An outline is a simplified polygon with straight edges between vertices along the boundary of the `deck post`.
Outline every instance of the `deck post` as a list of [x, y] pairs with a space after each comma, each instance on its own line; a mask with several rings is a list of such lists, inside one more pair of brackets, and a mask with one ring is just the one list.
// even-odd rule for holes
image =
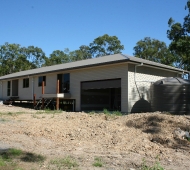
[[[56, 110], [59, 110], [59, 98], [57, 95], [56, 101]], [[59, 90], [59, 80], [57, 80], [57, 94], [58, 96]]]
[[36, 104], [36, 94], [34, 94], [33, 97], [33, 105], [35, 108]]
[[[44, 94], [44, 81], [42, 81], [42, 94]], [[44, 109], [44, 98], [42, 98], [42, 109]]]

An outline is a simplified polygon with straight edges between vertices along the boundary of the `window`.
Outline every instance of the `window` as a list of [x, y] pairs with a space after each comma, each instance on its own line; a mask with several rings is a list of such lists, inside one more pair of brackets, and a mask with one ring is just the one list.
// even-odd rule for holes
[[64, 93], [66, 93], [70, 91], [70, 75], [68, 72], [67, 74], [63, 74], [64, 84]]
[[7, 96], [10, 96], [11, 86], [11, 82], [9, 80], [7, 83]]
[[46, 86], [46, 76], [40, 76], [38, 80], [38, 86], [42, 86], [42, 82], [44, 81], [44, 86]]
[[29, 78], [25, 78], [24, 80], [23, 78], [23, 88], [28, 88], [29, 86]]
[[70, 74], [68, 73], [64, 74], [59, 74], [58, 73], [57, 78], [59, 81], [59, 85], [60, 89], [59, 87], [59, 93], [68, 93], [70, 90]]

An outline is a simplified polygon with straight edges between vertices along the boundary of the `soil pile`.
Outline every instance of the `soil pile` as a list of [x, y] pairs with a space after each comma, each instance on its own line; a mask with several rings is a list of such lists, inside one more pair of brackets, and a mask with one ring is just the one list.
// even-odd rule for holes
[[133, 114], [122, 116], [117, 116], [101, 114], [89, 114], [81, 112], [73, 112], [49, 113], [37, 112], [31, 109], [25, 109], [13, 106], [11, 107], [2, 105], [0, 107], [1, 111], [0, 124], [0, 148], [7, 146], [21, 149], [28, 151], [42, 154], [50, 158], [71, 155], [80, 161], [80, 169], [95, 169], [92, 164], [95, 157], [101, 157], [104, 161], [104, 167], [100, 169], [128, 169], [133, 168], [138, 169], [142, 163], [142, 159], [145, 158], [148, 164], [155, 162], [155, 159], [159, 157], [160, 163], [167, 169], [184, 169], [182, 170], [189, 169], [190, 165], [189, 159], [190, 155], [190, 142], [175, 135], [174, 131], [178, 128], [189, 131], [190, 129], [190, 117], [186, 116], [177, 116], [158, 113], [149, 113]]

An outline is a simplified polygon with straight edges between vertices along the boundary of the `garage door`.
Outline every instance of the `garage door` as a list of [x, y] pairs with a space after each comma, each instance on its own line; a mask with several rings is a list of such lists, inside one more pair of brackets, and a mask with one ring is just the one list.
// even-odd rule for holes
[[110, 80], [104, 80], [94, 81], [82, 82], [81, 85], [81, 110], [85, 110], [83, 111], [90, 110], [100, 110], [100, 111], [104, 109], [113, 110], [121, 110], [121, 79], [112, 79]]

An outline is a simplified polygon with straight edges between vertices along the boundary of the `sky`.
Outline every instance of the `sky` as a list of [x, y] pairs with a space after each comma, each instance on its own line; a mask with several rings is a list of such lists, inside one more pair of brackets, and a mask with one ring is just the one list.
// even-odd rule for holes
[[54, 50], [63, 50], [68, 47], [70, 51], [77, 50], [82, 45], [89, 45], [96, 38], [105, 34], [112, 36], [117, 36], [121, 43], [125, 48], [121, 53], [133, 56], [134, 51], [133, 48], [139, 40], [149, 37], [164, 41], [168, 45], [170, 42], [167, 37], [168, 21], [171, 16], [176, 22], [183, 22], [183, 19], [187, 14], [185, 7], [187, 0], [0, 0], [0, 14], [1, 18], [0, 23], [0, 45], [3, 45], [5, 42], [19, 44], [24, 47], [33, 46], [41, 48], [48, 57]]

